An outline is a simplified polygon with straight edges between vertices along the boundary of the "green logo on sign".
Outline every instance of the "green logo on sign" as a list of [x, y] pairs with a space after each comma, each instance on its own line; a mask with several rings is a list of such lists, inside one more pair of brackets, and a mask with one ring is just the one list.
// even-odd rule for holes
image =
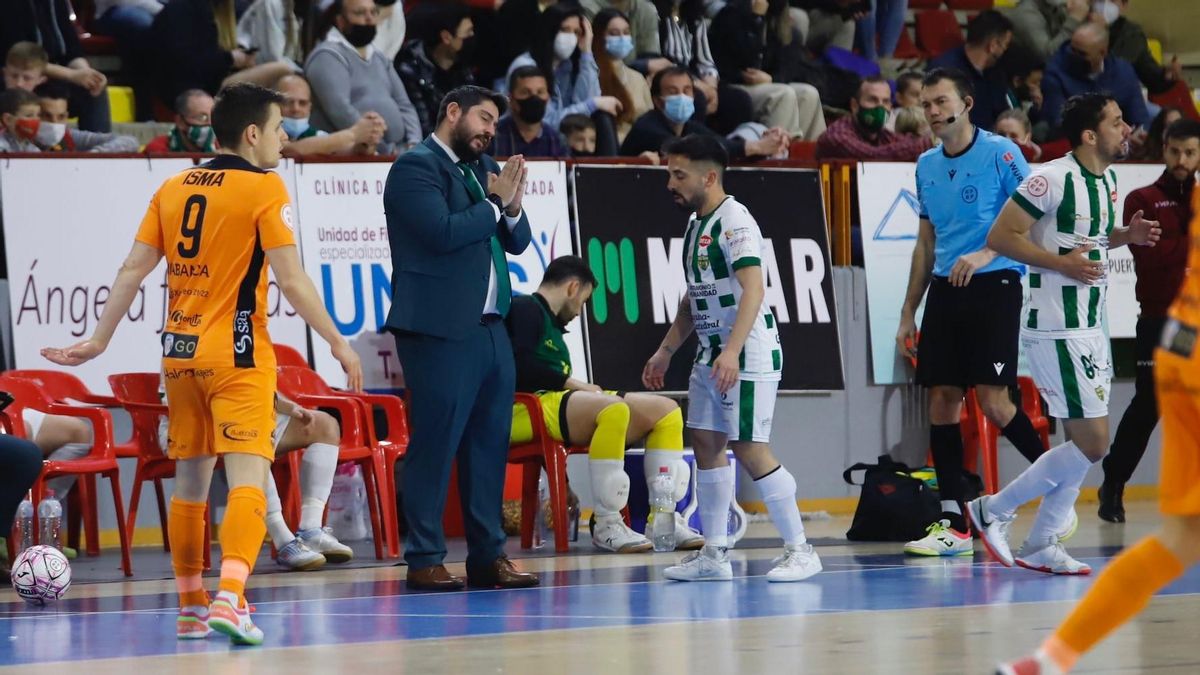
[[595, 238], [590, 238], [587, 247], [588, 263], [599, 284], [592, 298], [593, 315], [598, 323], [603, 324], [608, 320], [609, 310], [607, 294], [620, 294], [623, 302], [625, 317], [630, 324], [636, 324], [639, 316], [637, 285], [633, 242], [628, 238], [623, 238], [617, 243], [603, 243]]

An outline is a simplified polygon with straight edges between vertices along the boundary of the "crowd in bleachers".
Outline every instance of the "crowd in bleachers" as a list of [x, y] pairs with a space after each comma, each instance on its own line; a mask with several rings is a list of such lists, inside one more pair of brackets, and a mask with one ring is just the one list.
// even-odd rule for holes
[[[1124, 16], [1128, 0], [1011, 0], [998, 9], [986, 0], [424, 0], [229, 0], [76, 0], [49, 0], [35, 3], [9, 3], [0, 33], [7, 91], [0, 99], [0, 151], [212, 152], [214, 139], [207, 119], [213, 97], [225, 83], [251, 81], [286, 91], [290, 102], [285, 114], [291, 154], [399, 155], [432, 131], [442, 95], [458, 86], [475, 82], [509, 94], [510, 108], [498, 128], [491, 154], [541, 157], [640, 156], [656, 162], [663, 140], [690, 132], [720, 136], [735, 159], [807, 157], [909, 161], [936, 143], [920, 111], [920, 74], [938, 66], [965, 72], [974, 88], [970, 117], [977, 126], [1010, 136], [1030, 159], [1047, 159], [1066, 151], [1056, 128], [1063, 102], [1073, 94], [1104, 89], [1116, 96], [1135, 133], [1135, 158], [1155, 159], [1161, 152], [1161, 131], [1168, 116], [1197, 114], [1177, 59], [1159, 64], [1140, 25]], [[170, 130], [143, 146], [127, 136], [113, 135], [108, 91], [114, 81], [133, 88], [137, 120], [168, 122]], [[121, 60], [107, 75], [96, 68], [87, 52]]]

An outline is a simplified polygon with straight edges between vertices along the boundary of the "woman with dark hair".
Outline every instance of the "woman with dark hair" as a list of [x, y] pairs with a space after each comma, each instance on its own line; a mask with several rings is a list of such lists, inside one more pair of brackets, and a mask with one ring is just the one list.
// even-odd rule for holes
[[543, 121], [549, 128], [557, 128], [562, 118], [571, 114], [584, 114], [592, 117], [597, 127], [597, 154], [601, 156], [615, 155], [617, 148], [615, 118], [624, 108], [617, 97], [602, 95], [599, 78], [599, 68], [593, 53], [593, 36], [591, 24], [578, 7], [560, 3], [548, 7], [541, 15], [529, 50], [514, 59], [505, 76], [505, 84], [515, 69], [530, 65], [538, 66], [547, 76], [551, 94]]
[[621, 103], [621, 112], [616, 116], [618, 142], [623, 140], [636, 119], [654, 107], [648, 83], [642, 74], [625, 65], [624, 59], [634, 48], [630, 24], [625, 14], [615, 8], [606, 8], [595, 15], [594, 26], [593, 53], [598, 54], [599, 79], [602, 95], [614, 97]]
[[1183, 119], [1183, 113], [1177, 108], [1164, 106], [1159, 113], [1153, 120], [1147, 131], [1146, 139], [1140, 148], [1136, 148], [1131, 158], [1132, 160], [1150, 163], [1164, 163], [1163, 156], [1166, 130], [1176, 121]]
[[[43, 454], [37, 445], [29, 441], [0, 433], [0, 529], [6, 536], [11, 532], [14, 518], [18, 506], [35, 481], [42, 468]], [[10, 579], [8, 566], [12, 561], [0, 564], [0, 582], [9, 583]]]

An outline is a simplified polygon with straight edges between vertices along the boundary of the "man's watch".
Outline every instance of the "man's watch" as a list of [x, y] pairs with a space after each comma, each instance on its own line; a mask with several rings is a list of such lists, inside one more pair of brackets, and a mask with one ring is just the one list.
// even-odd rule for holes
[[494, 204], [502, 213], [505, 208], [502, 198], [498, 194], [494, 193], [487, 194], [487, 200]]

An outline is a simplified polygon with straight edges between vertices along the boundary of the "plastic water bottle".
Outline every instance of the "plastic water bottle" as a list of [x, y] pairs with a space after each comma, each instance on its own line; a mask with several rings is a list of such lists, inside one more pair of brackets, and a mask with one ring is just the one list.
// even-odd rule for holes
[[675, 521], [675, 514], [674, 481], [670, 474], [668, 467], [662, 466], [653, 482], [651, 498], [652, 522], [652, 542], [655, 551], [660, 552], [674, 551], [676, 542]]
[[549, 512], [549, 495], [547, 479], [544, 472], [539, 475], [538, 490], [538, 506], [535, 517], [534, 537], [533, 548], [539, 549], [544, 547], [548, 537], [547, 516]]
[[20, 503], [17, 514], [18, 542], [17, 552], [19, 553], [32, 546], [34, 535], [33, 530], [34, 526], [33, 522], [34, 510], [30, 497], [28, 495]]
[[60, 530], [63, 512], [62, 506], [52, 490], [48, 490], [46, 495], [38, 505], [38, 517], [40, 529], [39, 543], [48, 546], [61, 550]]

